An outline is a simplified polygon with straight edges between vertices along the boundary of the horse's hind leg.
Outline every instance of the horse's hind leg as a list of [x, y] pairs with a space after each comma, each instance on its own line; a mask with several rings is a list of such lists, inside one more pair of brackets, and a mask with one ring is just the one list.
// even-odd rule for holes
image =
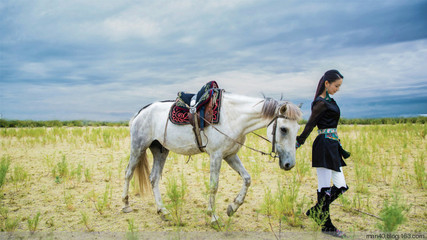
[[236, 154], [225, 158], [225, 159], [228, 164], [237, 172], [239, 173], [243, 180], [243, 185], [240, 192], [239, 193], [232, 203], [228, 206], [227, 210], [227, 214], [228, 216], [232, 216], [243, 203], [249, 187], [251, 183], [251, 178], [250, 176], [242, 164], [241, 161], [237, 155], [238, 154]]
[[150, 180], [152, 187], [153, 192], [157, 207], [157, 213], [160, 214], [163, 220], [168, 220], [170, 214], [168, 210], [164, 206], [162, 201], [161, 194], [159, 188], [159, 181], [161, 177], [165, 162], [169, 152], [170, 151], [166, 149], [157, 141], [155, 141], [151, 144], [150, 149], [153, 155], [153, 167], [150, 176]]
[[129, 162], [125, 171], [125, 181], [124, 188], [122, 196], [122, 201], [123, 201], [125, 205], [122, 210], [124, 213], [132, 212], [132, 208], [130, 208], [129, 202], [129, 198], [128, 194], [129, 190], [129, 185], [134, 173], [134, 171], [136, 167], [139, 162], [141, 153], [140, 152], [135, 150], [131, 150], [131, 152]]
[[[135, 169], [138, 167], [139, 173], [144, 175], [139, 177], [140, 183], [140, 188], [142, 187], [141, 184], [146, 185], [145, 181], [141, 183], [141, 179], [145, 179], [148, 175], [148, 164], [146, 154], [146, 148], [141, 141], [136, 141], [136, 140], [132, 142], [131, 147], [130, 159], [125, 172], [125, 182], [122, 196], [122, 200], [125, 205], [122, 210], [123, 212], [127, 213], [132, 211], [129, 205], [129, 197], [128, 195], [130, 182], [134, 174]], [[142, 190], [144, 189], [139, 189]]]

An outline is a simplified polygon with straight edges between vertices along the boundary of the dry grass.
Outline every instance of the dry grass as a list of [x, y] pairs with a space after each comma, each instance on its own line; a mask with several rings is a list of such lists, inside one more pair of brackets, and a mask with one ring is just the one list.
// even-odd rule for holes
[[[36, 232], [52, 232], [67, 231], [77, 232], [94, 231], [127, 232], [132, 221], [132, 231], [176, 231], [177, 227], [169, 222], [163, 222], [157, 214], [153, 196], [141, 198], [134, 194], [130, 195], [130, 202], [135, 211], [128, 214], [121, 213], [122, 203], [121, 198], [124, 172], [129, 156], [129, 133], [127, 127], [43, 128], [0, 129], [0, 157], [10, 158], [10, 167], [1, 191], [0, 207], [7, 213], [0, 216], [0, 226], [4, 231], [10, 222], [18, 221], [14, 231], [20, 232], [28, 231], [27, 221], [40, 212], [40, 218]], [[359, 126], [341, 126], [339, 132], [344, 147], [352, 153], [344, 172], [350, 189], [342, 200], [333, 204], [331, 208], [332, 220], [344, 231], [376, 231], [379, 219], [353, 210], [357, 209], [378, 216], [385, 201], [397, 190], [409, 208], [406, 214], [408, 220], [397, 229], [406, 232], [423, 232], [427, 226], [427, 201], [425, 165], [426, 125], [399, 124], [393, 125]], [[314, 202], [317, 182], [315, 172], [311, 167], [311, 144], [315, 136], [314, 131], [306, 145], [297, 150], [297, 167], [289, 171], [281, 171], [277, 162], [243, 148], [239, 155], [252, 177], [252, 184], [244, 203], [230, 221], [226, 214], [226, 208], [239, 191], [242, 183], [239, 175], [224, 163], [221, 171], [216, 209], [219, 215], [232, 231], [271, 232], [270, 221], [275, 232], [297, 232], [317, 230], [304, 213]], [[207, 232], [217, 231], [208, 225], [209, 219], [205, 213], [207, 205], [206, 187], [209, 177], [209, 157], [205, 154], [195, 156], [187, 163], [187, 157], [170, 154], [164, 170], [161, 186], [162, 195], [166, 204], [170, 203], [166, 195], [167, 176], [183, 176], [186, 183], [185, 201], [182, 206], [181, 219], [183, 223], [179, 230], [186, 232]], [[285, 216], [282, 220], [270, 218], [262, 210], [265, 192], [271, 191], [271, 195], [280, 197], [278, 192], [293, 190], [290, 186], [298, 184], [297, 194], [290, 197], [292, 204], [285, 204], [291, 209], [281, 209]], [[269, 144], [251, 134], [247, 140], [248, 145], [265, 150], [270, 148]]]

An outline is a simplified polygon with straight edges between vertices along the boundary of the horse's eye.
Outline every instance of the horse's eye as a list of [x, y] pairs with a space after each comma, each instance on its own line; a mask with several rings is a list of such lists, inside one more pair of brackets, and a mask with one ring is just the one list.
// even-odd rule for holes
[[283, 134], [287, 134], [288, 130], [287, 128], [283, 127], [281, 127], [280, 130], [282, 133]]

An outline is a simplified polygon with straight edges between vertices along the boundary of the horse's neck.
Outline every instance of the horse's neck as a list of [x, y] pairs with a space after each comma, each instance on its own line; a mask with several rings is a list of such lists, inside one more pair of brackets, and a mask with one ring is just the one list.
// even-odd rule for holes
[[247, 134], [258, 129], [266, 127], [268, 123], [270, 123], [271, 119], [263, 118], [261, 112], [263, 107], [264, 99], [260, 98], [256, 98], [239, 95], [231, 94], [224, 94], [225, 99], [224, 99], [228, 106], [227, 111], [232, 117], [232, 119], [236, 119], [238, 123], [238, 126], [242, 128], [243, 134]]

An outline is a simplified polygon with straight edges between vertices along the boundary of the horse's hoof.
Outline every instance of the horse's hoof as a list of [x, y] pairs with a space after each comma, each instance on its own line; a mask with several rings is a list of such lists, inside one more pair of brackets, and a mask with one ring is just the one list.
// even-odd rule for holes
[[212, 220], [210, 224], [211, 227], [218, 230], [222, 230], [220, 229], [223, 228], [225, 225], [222, 221], [218, 220]]
[[172, 219], [172, 217], [170, 213], [167, 209], [163, 208], [163, 209], [157, 211], [157, 212], [160, 216], [163, 221], [171, 221]]
[[127, 206], [123, 208], [122, 211], [122, 212], [127, 213], [129, 213], [133, 211], [133, 209], [129, 206]]
[[219, 227], [223, 227], [224, 225], [217, 215], [213, 213], [211, 220], [211, 226], [216, 228]]
[[230, 218], [235, 212], [230, 204], [227, 209], [227, 214]]
[[172, 218], [170, 214], [160, 214], [160, 216], [162, 220], [163, 221], [168, 222], [172, 220]]

